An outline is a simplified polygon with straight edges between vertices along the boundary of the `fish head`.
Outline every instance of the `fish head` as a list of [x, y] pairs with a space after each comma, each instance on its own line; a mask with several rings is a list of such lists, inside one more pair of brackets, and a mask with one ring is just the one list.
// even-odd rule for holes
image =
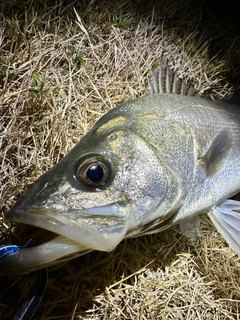
[[[123, 238], [135, 233], [149, 218], [149, 212], [154, 212], [166, 194], [166, 175], [158, 157], [149, 145], [141, 137], [136, 130], [132, 130], [124, 117], [115, 117], [111, 119], [103, 119], [94, 126], [70, 152], [60, 162], [34, 182], [6, 215], [6, 220], [28, 224], [50, 231], [55, 235], [52, 241], [44, 244], [45, 248], [39, 247], [25, 249], [24, 254], [21, 258], [21, 265], [14, 261], [15, 269], [31, 270], [63, 260], [67, 257], [87, 252], [92, 250], [109, 251], [113, 250]], [[27, 254], [32, 250], [31, 257]], [[45, 253], [49, 249], [49, 256]]]

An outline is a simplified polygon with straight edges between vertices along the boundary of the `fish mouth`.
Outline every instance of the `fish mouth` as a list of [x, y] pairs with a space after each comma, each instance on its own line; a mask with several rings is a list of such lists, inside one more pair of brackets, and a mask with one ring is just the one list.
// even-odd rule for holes
[[[56, 214], [56, 212], [43, 208], [29, 208], [26, 210], [14, 210], [14, 208], [7, 213], [6, 219], [10, 221], [31, 225], [41, 229], [44, 233], [43, 243], [40, 238], [40, 244], [36, 246], [26, 247], [20, 247], [18, 252], [6, 255], [0, 259], [0, 272], [5, 274], [14, 273], [26, 273], [48, 266], [54, 265], [60, 262], [66, 261], [87, 253], [93, 250], [108, 251], [112, 251], [124, 237], [128, 229], [125, 215], [115, 203], [107, 206], [87, 209], [82, 211], [61, 212], [61, 214]], [[35, 239], [32, 240], [34, 245]], [[40, 233], [42, 238], [43, 233]]]

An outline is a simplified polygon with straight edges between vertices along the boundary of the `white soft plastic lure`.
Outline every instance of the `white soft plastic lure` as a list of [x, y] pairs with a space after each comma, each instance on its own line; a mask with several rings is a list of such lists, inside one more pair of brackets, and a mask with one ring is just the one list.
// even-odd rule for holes
[[177, 77], [176, 73], [161, 63], [159, 70], [153, 70], [153, 80], [150, 84], [151, 94], [126, 102], [111, 110], [101, 118], [81, 141], [58, 164], [37, 180], [6, 215], [6, 220], [30, 224], [51, 232], [51, 237], [36, 246], [20, 249], [17, 253], [5, 255], [0, 261], [0, 269], [4, 272], [26, 272], [56, 263], [60, 261], [78, 256], [92, 250], [112, 251], [122, 239], [158, 232], [180, 223], [182, 231], [193, 238], [197, 235], [199, 221], [198, 214], [207, 213], [214, 224], [233, 249], [240, 253], [240, 215], [235, 211], [240, 209], [239, 202], [227, 199], [240, 191], [240, 107], [227, 102], [207, 100], [199, 96], [193, 88]]

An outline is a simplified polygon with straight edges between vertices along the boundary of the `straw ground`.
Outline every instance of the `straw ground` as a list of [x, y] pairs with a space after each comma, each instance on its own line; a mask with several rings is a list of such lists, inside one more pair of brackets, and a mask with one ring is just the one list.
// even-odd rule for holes
[[[14, 1], [1, 1], [0, 28], [0, 170], [1, 244], [8, 243], [25, 244], [32, 228], [7, 223], [3, 216], [30, 183], [60, 160], [104, 113], [120, 103], [147, 93], [147, 77], [150, 73], [151, 66], [157, 66], [161, 55], [188, 80], [192, 81], [201, 94], [213, 98], [228, 96], [234, 91], [239, 78], [238, 25], [218, 18], [218, 12], [195, 1], [126, 1], [120, 0], [115, 3], [111, 1]], [[50, 268], [47, 290], [35, 319], [235, 319], [239, 319], [240, 284], [239, 257], [225, 243], [206, 217], [202, 218], [200, 238], [195, 242], [190, 242], [180, 235], [177, 227], [158, 234], [124, 241], [111, 253], [94, 252], [63, 265]], [[32, 283], [38, 280], [36, 273], [21, 276], [1, 277], [0, 319], [10, 319], [24, 300], [29, 296]]]

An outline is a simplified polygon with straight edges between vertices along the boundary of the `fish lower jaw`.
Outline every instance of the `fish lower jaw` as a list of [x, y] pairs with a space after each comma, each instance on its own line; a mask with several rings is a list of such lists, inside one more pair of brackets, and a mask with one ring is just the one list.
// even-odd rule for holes
[[[38, 269], [55, 265], [61, 262], [67, 261], [91, 251], [93, 251], [65, 237], [58, 235], [50, 234], [54, 237], [49, 241], [45, 242], [39, 245], [31, 247], [19, 247], [19, 251], [13, 254], [6, 255], [0, 259], [0, 274], [21, 274], [28, 273], [34, 271]], [[47, 231], [41, 230], [45, 233]]]

